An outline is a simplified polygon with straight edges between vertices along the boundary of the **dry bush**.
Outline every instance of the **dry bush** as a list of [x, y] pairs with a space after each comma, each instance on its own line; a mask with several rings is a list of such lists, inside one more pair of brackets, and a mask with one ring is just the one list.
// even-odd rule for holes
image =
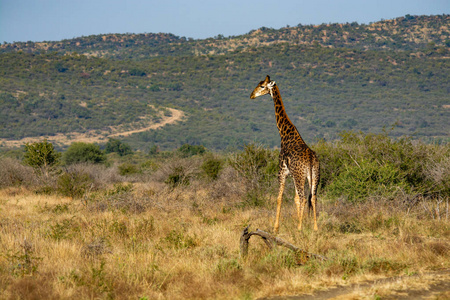
[[109, 167], [99, 164], [80, 163], [67, 166], [64, 170], [69, 173], [73, 173], [84, 174], [88, 175], [91, 180], [92, 178], [93, 188], [96, 190], [103, 189], [107, 189], [110, 185], [124, 181], [124, 177], [118, 174], [118, 170], [115, 166]]
[[158, 170], [153, 174], [152, 178], [157, 181], [166, 183], [169, 187], [174, 188], [178, 186], [185, 186], [190, 184], [193, 179], [197, 177], [200, 173], [200, 169], [202, 158], [200, 157], [194, 157], [186, 158], [174, 157], [163, 162]]
[[131, 193], [120, 193], [120, 194], [105, 196], [89, 201], [86, 206], [88, 210], [93, 212], [116, 211], [127, 212], [137, 214], [145, 212], [148, 208], [152, 206], [153, 201], [148, 198], [139, 197]]
[[215, 200], [224, 199], [240, 199], [245, 196], [245, 188], [240, 177], [234, 168], [230, 166], [226, 166], [222, 171], [216, 181], [211, 182], [208, 189], [210, 197]]
[[229, 158], [228, 162], [231, 167], [235, 169], [240, 176], [246, 190], [246, 196], [243, 202], [243, 205], [250, 206], [264, 206], [268, 204], [267, 194], [274, 191], [275, 186], [276, 186], [278, 170], [278, 151], [273, 151], [265, 148], [261, 145], [255, 144], [249, 144], [245, 146], [243, 151], [236, 153]]
[[37, 184], [37, 180], [36, 176], [32, 167], [22, 165], [19, 160], [11, 158], [0, 158], [0, 187], [7, 187], [23, 185], [28, 186], [32, 186]]
[[427, 162], [424, 168], [426, 177], [431, 183], [434, 189], [444, 195], [450, 196], [450, 147], [442, 146], [436, 150], [434, 157]]
[[129, 214], [141, 214], [151, 209], [161, 211], [173, 211], [178, 210], [182, 207], [192, 207], [186, 204], [184, 197], [191, 197], [193, 192], [195, 195], [195, 187], [192, 185], [185, 187], [179, 187], [174, 190], [168, 188], [166, 184], [157, 182], [144, 182], [142, 183], [118, 183], [107, 189], [91, 193], [84, 198], [83, 202], [87, 210], [91, 212], [119, 212]]
[[82, 256], [86, 258], [97, 258], [104, 254], [109, 253], [111, 253], [110, 246], [107, 241], [103, 238], [98, 238], [93, 241], [84, 245], [83, 246], [81, 252], [82, 252]]
[[109, 168], [101, 165], [81, 163], [82, 164], [75, 164], [64, 167], [61, 174], [57, 177], [56, 190], [62, 195], [74, 198], [87, 198], [90, 193], [95, 191], [104, 190], [113, 184], [118, 182], [123, 181], [123, 177], [117, 174], [117, 169], [113, 168]]

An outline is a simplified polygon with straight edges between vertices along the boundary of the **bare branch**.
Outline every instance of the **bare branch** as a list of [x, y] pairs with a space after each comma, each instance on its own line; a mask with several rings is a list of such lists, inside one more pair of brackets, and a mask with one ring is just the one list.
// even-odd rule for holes
[[272, 249], [276, 245], [285, 247], [293, 251], [296, 255], [300, 255], [299, 256], [298, 264], [303, 264], [312, 257], [324, 261], [328, 259], [323, 256], [317, 254], [309, 253], [286, 241], [278, 237], [274, 236], [269, 233], [259, 229], [256, 229], [256, 231], [249, 232], [248, 230], [250, 225], [245, 227], [242, 233], [240, 240], [240, 255], [242, 259], [246, 258], [248, 254], [248, 242], [251, 236], [254, 235], [261, 237], [269, 248]]

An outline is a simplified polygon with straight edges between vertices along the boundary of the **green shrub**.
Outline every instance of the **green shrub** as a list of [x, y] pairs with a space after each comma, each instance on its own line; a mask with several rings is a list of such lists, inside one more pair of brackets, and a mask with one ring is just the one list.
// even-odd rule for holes
[[223, 258], [221, 259], [220, 259], [216, 266], [216, 271], [218, 274], [222, 274], [239, 270], [242, 270], [242, 267], [238, 260], [234, 258], [230, 259], [227, 259]]
[[110, 138], [107, 143], [105, 148], [105, 152], [106, 154], [111, 153], [118, 153], [120, 157], [121, 156], [126, 156], [124, 155], [132, 154], [133, 152], [130, 146], [127, 144], [117, 139]]
[[126, 193], [130, 193], [133, 189], [133, 185], [132, 183], [126, 184], [120, 183], [116, 183], [118, 184], [114, 184], [113, 189], [107, 191], [106, 194], [106, 195], [110, 196], [115, 195]]
[[138, 166], [135, 165], [130, 163], [124, 163], [118, 166], [119, 174], [123, 176], [128, 175], [136, 174], [141, 172]]
[[336, 198], [343, 197], [352, 202], [364, 201], [368, 196], [375, 195], [391, 195], [399, 187], [405, 189], [405, 190], [409, 188], [408, 184], [405, 182], [405, 178], [401, 176], [400, 170], [390, 163], [386, 163], [382, 165], [377, 164], [375, 161], [366, 160], [358, 162], [349, 165], [345, 165], [345, 170], [340, 173], [328, 186], [328, 195]]
[[64, 196], [75, 198], [81, 198], [86, 192], [93, 182], [89, 175], [83, 173], [77, 172], [65, 172], [61, 175], [60, 175], [57, 181], [57, 191]]
[[34, 255], [34, 246], [25, 239], [21, 245], [22, 249], [17, 251], [8, 250], [3, 254], [9, 264], [10, 271], [14, 276], [21, 277], [32, 275], [37, 272], [38, 267], [43, 258]]
[[183, 185], [185, 186], [190, 184], [190, 180], [186, 173], [185, 168], [182, 166], [178, 166], [173, 168], [171, 173], [169, 174], [167, 180], [166, 178], [165, 183], [169, 185], [172, 189], [178, 186]]
[[66, 219], [61, 222], [57, 222], [56, 224], [50, 226], [49, 230], [47, 231], [46, 236], [55, 240], [71, 239], [72, 238], [74, 233], [73, 231], [77, 231], [77, 228], [73, 228], [75, 227], [71, 219]]
[[145, 171], [153, 171], [151, 172], [158, 170], [158, 164], [151, 159], [140, 164], [140, 168]]
[[[439, 146], [440, 151], [436, 150], [433, 146], [415, 142], [408, 138], [393, 139], [389, 138], [386, 132], [379, 134], [365, 134], [350, 132], [341, 132], [341, 139], [335, 143], [319, 142], [315, 147], [321, 166], [321, 185], [328, 195], [334, 198], [346, 198], [351, 201], [363, 201], [371, 195], [391, 196], [397, 190], [401, 190], [407, 193], [418, 193], [429, 195], [448, 191], [445, 186], [445, 178], [449, 177], [444, 167], [449, 151], [441, 150], [449, 147]], [[437, 176], [430, 176], [433, 172]]]
[[149, 155], [152, 156], [156, 156], [160, 151], [159, 146], [155, 145], [154, 145], [152, 146], [151, 146], [148, 152]]
[[343, 147], [335, 143], [326, 142], [322, 140], [317, 143], [314, 147], [314, 151], [315, 151], [318, 157], [320, 164], [320, 185], [322, 189], [330, 184], [336, 176], [338, 176], [343, 168], [343, 162], [342, 164], [343, 156], [347, 154]]
[[134, 68], [130, 70], [129, 73], [132, 76], [141, 76], [141, 77], [146, 75], [145, 71], [137, 68]]
[[381, 166], [385, 164], [391, 164], [394, 168], [398, 169], [399, 173], [410, 186], [418, 186], [424, 181], [423, 170], [423, 162], [427, 159], [428, 153], [423, 144], [413, 144], [410, 138], [403, 138], [394, 140], [389, 137], [385, 131], [383, 134], [369, 134], [365, 135], [361, 133], [347, 132], [341, 133], [342, 145], [347, 152], [346, 159], [348, 161], [358, 162], [364, 160], [369, 160]]
[[69, 147], [63, 155], [63, 159], [66, 164], [70, 164], [87, 162], [92, 163], [102, 163], [106, 161], [106, 157], [104, 153], [100, 149], [98, 145], [94, 144], [79, 142], [73, 142]]
[[343, 279], [347, 279], [350, 275], [354, 275], [356, 273], [360, 271], [360, 263], [357, 257], [353, 255], [349, 254], [347, 254], [338, 261], [344, 272]]
[[198, 243], [195, 236], [193, 237], [181, 231], [173, 230], [168, 233], [164, 239], [165, 242], [169, 245], [175, 249], [193, 248], [197, 246], [199, 244]]
[[208, 178], [212, 180], [216, 180], [218, 178], [219, 174], [223, 167], [223, 161], [217, 158], [215, 158], [211, 156], [206, 159], [203, 163], [201, 167], [201, 168]]
[[196, 155], [202, 155], [206, 152], [206, 148], [204, 146], [200, 145], [195, 145], [185, 144], [182, 146], [177, 150], [181, 157], [185, 158], [188, 157]]

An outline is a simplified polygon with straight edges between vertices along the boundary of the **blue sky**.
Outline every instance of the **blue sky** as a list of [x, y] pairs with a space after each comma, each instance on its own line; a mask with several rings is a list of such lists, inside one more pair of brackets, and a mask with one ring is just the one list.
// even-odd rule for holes
[[261, 27], [281, 28], [287, 25], [333, 23], [350, 22], [367, 23], [407, 15], [437, 15], [450, 13], [450, 0], [280, 0], [224, 0], [220, 1], [210, 0], [87, 0], [0, 0], [0, 43], [18, 41], [54, 41], [95, 34], [114, 33], [172, 33], [179, 36], [198, 38], [214, 37], [220, 34], [226, 36], [243, 34]]

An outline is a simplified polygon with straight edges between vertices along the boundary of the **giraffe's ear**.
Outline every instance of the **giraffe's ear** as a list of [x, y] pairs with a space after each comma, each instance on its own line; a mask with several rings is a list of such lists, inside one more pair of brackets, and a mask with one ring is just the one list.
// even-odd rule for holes
[[273, 88], [271, 87], [275, 86], [276, 82], [275, 84], [275, 81], [271, 81], [266, 85], [270, 88]]

